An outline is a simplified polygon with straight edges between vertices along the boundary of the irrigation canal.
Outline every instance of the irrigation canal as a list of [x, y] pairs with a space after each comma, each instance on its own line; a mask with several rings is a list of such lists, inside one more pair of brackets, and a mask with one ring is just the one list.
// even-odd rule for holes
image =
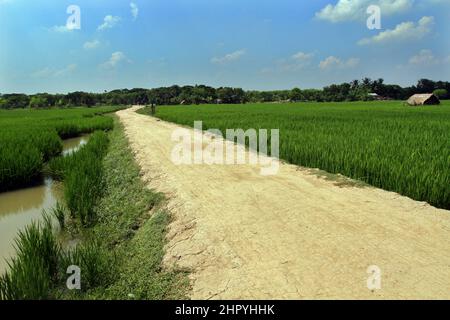
[[[48, 177], [45, 177], [40, 185], [3, 193], [0, 193], [0, 274], [6, 270], [7, 266], [7, 260], [13, 256], [15, 251], [14, 246], [14, 241], [19, 231], [32, 222], [40, 219], [44, 210], [48, 211], [56, 205], [57, 201], [61, 198], [62, 194], [61, 186]], [[78, 150], [83, 145], [87, 143], [90, 135], [84, 135], [79, 137], [63, 140], [63, 155], [67, 155]]]

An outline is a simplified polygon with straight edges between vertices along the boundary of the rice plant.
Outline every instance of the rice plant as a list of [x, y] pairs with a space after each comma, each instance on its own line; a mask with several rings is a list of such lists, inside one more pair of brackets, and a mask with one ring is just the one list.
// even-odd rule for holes
[[418, 108], [405, 107], [400, 101], [383, 102], [269, 104], [176, 106], [158, 107], [157, 116], [162, 119], [185, 125], [193, 126], [195, 120], [202, 120], [204, 129], [216, 128], [224, 132], [228, 128], [280, 129], [280, 157], [290, 163], [313, 168], [317, 168], [333, 173], [338, 173], [390, 191], [394, 191], [416, 200], [426, 201], [437, 207], [450, 209], [450, 103], [444, 100], [441, 105]]
[[81, 271], [81, 289], [84, 291], [100, 286], [105, 286], [111, 282], [116, 272], [114, 272], [116, 263], [113, 255], [96, 241], [90, 241], [81, 245], [80, 245], [69, 251], [63, 254], [61, 265], [61, 271], [65, 272], [69, 266], [75, 265], [79, 267]]
[[64, 157], [60, 157], [52, 159], [49, 164], [49, 172], [53, 177], [64, 181], [64, 197], [72, 218], [77, 219], [82, 225], [86, 226], [94, 222], [96, 218], [94, 208], [97, 201], [101, 196], [103, 188], [103, 171], [102, 160], [107, 151], [108, 143], [108, 137], [103, 131], [97, 131], [91, 137], [88, 143], [80, 148], [77, 152]]
[[58, 222], [61, 230], [63, 230], [65, 229], [66, 209], [64, 205], [60, 202], [59, 201], [55, 204], [57, 205], [53, 208], [51, 212], [53, 216]]
[[37, 181], [41, 176], [44, 164], [48, 161], [62, 152], [62, 139], [92, 132], [96, 130], [110, 130], [113, 126], [113, 120], [109, 117], [102, 116], [103, 113], [117, 111], [118, 107], [101, 107], [99, 108], [78, 108], [43, 110], [0, 110], [0, 192], [29, 185]]
[[20, 232], [16, 241], [16, 257], [9, 262], [9, 270], [0, 276], [0, 300], [45, 300], [57, 298], [59, 290], [66, 290], [67, 271], [68, 267], [74, 265], [80, 267], [82, 287], [84, 291], [109, 284], [115, 275], [115, 257], [97, 242], [90, 241], [66, 252], [63, 251], [53, 232], [52, 222], [49, 216], [44, 215], [44, 220], [40, 223], [33, 223]]
[[44, 215], [44, 220], [40, 223], [32, 223], [19, 233], [16, 243], [16, 257], [9, 262], [9, 269], [4, 275], [0, 276], [0, 300], [32, 300], [49, 299], [52, 284], [58, 277], [58, 266], [61, 255], [61, 248], [54, 235], [51, 219]]

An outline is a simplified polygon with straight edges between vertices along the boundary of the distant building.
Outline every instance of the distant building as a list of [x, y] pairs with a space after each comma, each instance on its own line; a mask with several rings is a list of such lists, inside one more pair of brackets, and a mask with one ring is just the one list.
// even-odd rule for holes
[[412, 106], [429, 105], [436, 105], [440, 104], [440, 100], [439, 99], [436, 95], [432, 94], [416, 94], [412, 96], [407, 100], [408, 105]]
[[374, 100], [390, 100], [386, 97], [381, 96], [376, 93], [368, 93], [368, 96]]

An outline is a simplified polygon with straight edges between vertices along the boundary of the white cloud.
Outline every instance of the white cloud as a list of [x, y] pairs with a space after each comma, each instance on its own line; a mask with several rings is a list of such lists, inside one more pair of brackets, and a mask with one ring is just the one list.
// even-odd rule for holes
[[104, 21], [97, 29], [101, 31], [104, 30], [112, 28], [119, 22], [120, 22], [121, 18], [117, 16], [108, 15], [104, 17]]
[[358, 58], [351, 58], [349, 59], [344, 63], [344, 67], [353, 68], [359, 65], [360, 61], [360, 59]]
[[41, 78], [56, 77], [60, 77], [72, 74], [75, 70], [76, 70], [77, 66], [76, 64], [71, 64], [61, 69], [56, 69], [47, 67], [43, 69], [37, 71], [30, 75], [34, 78]]
[[395, 29], [390, 29], [383, 31], [376, 35], [370, 38], [366, 38], [359, 41], [358, 44], [362, 45], [373, 44], [379, 44], [397, 41], [413, 40], [417, 40], [422, 38], [431, 32], [434, 25], [434, 17], [430, 16], [424, 16], [419, 20], [417, 24], [413, 22], [404, 22], [396, 26]]
[[76, 64], [71, 64], [66, 67], [62, 69], [55, 71], [54, 76], [57, 77], [63, 76], [71, 74], [76, 70], [77, 66]]
[[277, 70], [280, 71], [297, 71], [302, 69], [306, 67], [311, 64], [311, 62], [314, 56], [314, 53], [310, 53], [298, 52], [293, 55], [288, 59], [283, 59], [278, 61], [278, 65]]
[[122, 62], [126, 62], [130, 63], [132, 61], [128, 59], [123, 52], [118, 51], [113, 53], [112, 54], [109, 60], [102, 64], [101, 66], [106, 69], [113, 69]]
[[412, 65], [431, 65], [438, 64], [439, 60], [434, 56], [432, 51], [427, 49], [422, 49], [418, 54], [413, 56], [409, 59], [409, 63]]
[[366, 12], [367, 8], [371, 5], [378, 5], [380, 8], [383, 15], [390, 15], [404, 11], [412, 7], [414, 0], [339, 0], [335, 5], [329, 4], [316, 13], [316, 17], [320, 19], [329, 21], [334, 23], [339, 22], [353, 20], [362, 20], [367, 18], [368, 16]]
[[37, 71], [36, 71], [30, 75], [34, 78], [43, 78], [50, 77], [52, 75], [53, 71], [48, 67], [45, 68]]
[[[302, 70], [311, 65], [315, 57], [315, 53], [298, 52], [286, 59], [281, 59], [277, 61], [275, 67], [268, 67], [260, 69], [260, 73], [264, 74], [279, 73], [290, 72], [294, 72]], [[360, 59], [352, 57], [346, 60], [334, 56], [330, 56], [325, 59], [319, 63], [318, 67], [322, 70], [343, 69], [353, 68], [359, 65]]]
[[70, 32], [74, 30], [74, 29], [67, 28], [66, 24], [61, 26], [54, 26], [50, 28], [50, 30], [55, 32], [62, 33]]
[[309, 53], [299, 52], [295, 54], [290, 57], [295, 61], [303, 63], [308, 62], [311, 60], [314, 55], [313, 53]]
[[323, 70], [340, 69], [348, 68], [352, 68], [356, 67], [359, 63], [361, 59], [355, 58], [349, 58], [348, 60], [344, 61], [334, 56], [329, 56], [324, 60], [319, 63], [319, 68]]
[[88, 41], [84, 43], [83, 48], [87, 50], [92, 49], [98, 48], [100, 45], [100, 41], [96, 40], [92, 40], [94, 41]]
[[136, 20], [138, 16], [139, 12], [139, 9], [137, 5], [133, 2], [130, 3], [131, 13], [132, 15], [134, 20]]
[[243, 49], [241, 50], [239, 50], [232, 53], [226, 54], [225, 56], [221, 57], [215, 57], [211, 59], [211, 62], [214, 63], [218, 64], [222, 64], [238, 60], [244, 55], [245, 55], [246, 51]]
[[324, 60], [320, 62], [319, 67], [319, 68], [323, 69], [327, 69], [332, 67], [334, 66], [338, 66], [342, 63], [340, 59], [333, 56], [329, 56]]

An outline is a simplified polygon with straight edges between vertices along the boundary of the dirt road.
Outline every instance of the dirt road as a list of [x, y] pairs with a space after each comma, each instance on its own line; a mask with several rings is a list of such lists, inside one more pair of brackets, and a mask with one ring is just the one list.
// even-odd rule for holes
[[[169, 207], [174, 217], [168, 235], [169, 239], [165, 261], [168, 266], [174, 264], [192, 269], [192, 299], [297, 299], [354, 298], [385, 299], [450, 298], [450, 213], [393, 193], [369, 187], [344, 186], [317, 176], [313, 170], [282, 164], [276, 176], [262, 176], [257, 165], [175, 165], [171, 160], [171, 153], [176, 142], [171, 142], [171, 134], [179, 126], [136, 113], [134, 108], [117, 112], [149, 187], [166, 193], [169, 198]], [[376, 265], [381, 272], [381, 289], [368, 290], [368, 267]]]

